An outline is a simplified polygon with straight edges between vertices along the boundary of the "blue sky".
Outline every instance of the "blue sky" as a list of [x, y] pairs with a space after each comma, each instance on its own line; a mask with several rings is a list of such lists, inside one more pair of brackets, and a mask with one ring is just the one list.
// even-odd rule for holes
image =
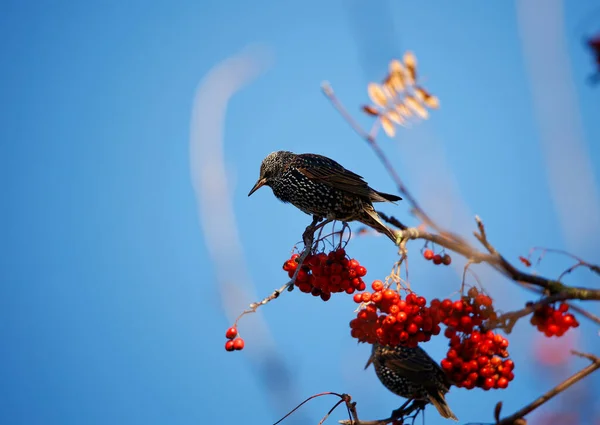
[[[600, 30], [600, 19], [593, 1], [548, 3], [548, 10], [558, 10], [559, 39], [544, 38], [546, 12], [533, 15], [522, 2], [468, 5], [376, 2], [367, 6], [344, 1], [295, 3], [235, 0], [228, 2], [4, 2], [0, 20], [0, 42], [3, 60], [0, 69], [0, 151], [3, 194], [0, 264], [0, 338], [0, 422], [10, 424], [122, 424], [272, 423], [306, 397], [325, 390], [351, 393], [364, 419], [383, 417], [402, 402], [379, 384], [372, 370], [362, 371], [369, 350], [350, 339], [347, 325], [355, 305], [343, 296], [325, 304], [293, 292], [262, 309], [262, 315], [240, 323], [248, 347], [242, 354], [224, 352], [224, 330], [229, 326], [218, 285], [253, 291], [262, 297], [285, 281], [281, 267], [309, 218], [275, 199], [267, 188], [247, 198], [263, 157], [277, 149], [326, 154], [366, 178], [376, 189], [393, 192], [394, 186], [367, 147], [342, 120], [319, 91], [322, 80], [329, 80], [343, 102], [354, 112], [367, 100], [366, 83], [383, 75], [390, 59], [411, 48], [417, 55], [426, 86], [440, 98], [442, 107], [428, 121], [381, 142], [412, 190], [439, 221], [469, 236], [474, 213], [485, 219], [491, 240], [512, 260], [535, 245], [567, 249], [598, 262], [597, 222], [586, 215], [597, 207], [600, 158], [598, 109], [600, 90], [585, 83], [594, 63], [582, 43], [584, 35]], [[220, 194], [232, 203], [242, 251], [234, 253], [225, 275], [218, 271], [207, 243], [190, 177], [190, 124], [195, 91], [208, 72], [223, 60], [258, 42], [272, 55], [268, 70], [230, 100], [223, 129], [228, 188]], [[492, 420], [493, 405], [503, 399], [507, 414], [552, 385], [572, 369], [543, 374], [531, 363], [533, 330], [523, 322], [511, 338], [517, 378], [505, 392], [452, 391], [448, 400], [462, 422]], [[456, 268], [435, 268], [417, 258], [421, 243], [412, 244], [411, 282], [426, 297], [448, 296], [459, 286], [461, 261], [455, 258]], [[354, 240], [348, 250], [369, 269], [369, 279], [385, 277], [394, 261], [394, 251], [383, 237]], [[548, 145], [562, 152], [581, 149], [585, 163], [560, 161], [551, 174], [561, 182], [590, 168], [591, 181], [553, 190], [545, 166]], [[503, 311], [521, 306], [526, 296], [493, 272], [479, 271]], [[320, 399], [305, 407], [295, 420], [316, 423], [334, 402]], [[597, 329], [585, 324], [577, 332], [581, 348], [598, 353]], [[557, 258], [543, 262], [540, 271], [555, 276], [568, 263]], [[568, 278], [575, 285], [597, 285], [585, 270]], [[405, 204], [385, 208], [413, 225]], [[444, 340], [432, 341], [429, 350], [438, 361], [444, 353]], [[588, 203], [583, 208], [573, 199], [582, 186]], [[275, 387], [285, 393], [279, 398], [272, 396]], [[430, 412], [427, 423], [440, 423]]]

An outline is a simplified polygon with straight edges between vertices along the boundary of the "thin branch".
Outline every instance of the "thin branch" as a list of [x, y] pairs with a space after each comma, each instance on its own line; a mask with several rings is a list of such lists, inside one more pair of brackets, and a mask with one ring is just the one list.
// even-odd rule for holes
[[369, 144], [377, 156], [396, 185], [399, 192], [411, 205], [415, 211], [416, 215], [421, 219], [429, 226], [441, 233], [441, 231], [432, 220], [419, 205], [416, 200], [409, 191], [396, 171], [393, 165], [381, 148], [377, 142], [373, 133], [366, 132], [350, 114], [336, 96], [330, 84], [326, 82], [322, 84], [322, 90], [325, 95], [340, 114], [359, 136]]
[[513, 414], [499, 421], [496, 425], [514, 425], [517, 420], [525, 416], [571, 386], [600, 368], [600, 358], [590, 354], [572, 351], [573, 354], [582, 357], [589, 359], [592, 363], [567, 379], [552, 389]]
[[[402, 406], [391, 413], [390, 417], [382, 419], [375, 420], [359, 421], [357, 417], [352, 420], [340, 420], [339, 423], [343, 425], [385, 425], [400, 419], [401, 420], [407, 419], [411, 417], [416, 417], [420, 411], [424, 410], [426, 403], [422, 401], [409, 399]], [[410, 416], [415, 411], [414, 415]]]
[[495, 320], [485, 325], [485, 330], [490, 330], [499, 328], [504, 330], [509, 335], [512, 331], [514, 326], [518, 320], [536, 311], [539, 307], [559, 301], [565, 300], [566, 294], [562, 293], [561, 294], [557, 294], [547, 297], [520, 310], [506, 313], [500, 316]]
[[546, 253], [553, 253], [563, 255], [573, 259], [578, 262], [568, 269], [563, 272], [557, 280], [561, 280], [563, 276], [571, 272], [575, 269], [579, 267], [585, 267], [589, 269], [596, 274], [600, 275], [600, 266], [590, 263], [575, 255], [563, 250], [550, 248], [534, 247], [530, 250], [529, 257], [536, 251], [541, 251], [541, 254], [538, 260], [539, 263], [545, 254]]
[[[351, 398], [346, 394], [340, 394], [333, 392], [323, 392], [309, 397], [302, 402], [284, 416], [272, 425], [277, 425], [280, 423], [309, 401], [315, 398], [327, 395], [333, 395], [341, 398], [340, 402], [345, 402]], [[339, 403], [334, 406], [334, 408], [337, 407]]]
[[[571, 302], [564, 301], [569, 305], [569, 308], [581, 315], [594, 322], [600, 326], [600, 317], [599, 317], [576, 305]], [[544, 295], [544, 290], [538, 287], [527, 284], [521, 282], [517, 282], [521, 287], [539, 295]]]
[[298, 260], [298, 265], [291, 279], [278, 289], [274, 290], [271, 294], [259, 301], [250, 304], [248, 309], [243, 311], [237, 318], [233, 326], [237, 326], [238, 321], [245, 315], [255, 313], [258, 308], [277, 298], [285, 291], [289, 291], [293, 290], [297, 277], [306, 258], [312, 251], [314, 240], [314, 236], [316, 231], [323, 228], [324, 225], [328, 224], [332, 220], [326, 220], [319, 224], [318, 225], [319, 219], [315, 217], [310, 225], [307, 226], [303, 234], [304, 249]]

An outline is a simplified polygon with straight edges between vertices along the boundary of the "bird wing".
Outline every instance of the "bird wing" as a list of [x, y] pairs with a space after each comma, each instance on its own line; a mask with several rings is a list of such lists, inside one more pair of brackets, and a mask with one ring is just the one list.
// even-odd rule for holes
[[401, 370], [406, 373], [418, 375], [426, 372], [430, 372], [434, 371], [437, 365], [434, 360], [429, 357], [423, 350], [418, 347], [414, 349], [418, 350], [417, 355], [408, 355], [393, 349], [385, 349], [381, 357], [381, 362], [386, 364], [390, 368]]
[[371, 188], [368, 185], [361, 176], [347, 169], [332, 159], [316, 154], [299, 154], [295, 160], [298, 163], [294, 164], [299, 171], [309, 179], [327, 184], [337, 189], [370, 199], [372, 201], [388, 201]]
[[380, 361], [390, 368], [401, 372], [405, 376], [410, 379], [416, 379], [420, 381], [424, 381], [423, 385], [431, 391], [438, 390], [435, 385], [431, 385], [427, 376], [435, 375], [443, 381], [447, 391], [452, 384], [443, 369], [423, 350], [417, 346], [413, 355], [409, 355], [392, 349], [385, 349], [382, 355]]

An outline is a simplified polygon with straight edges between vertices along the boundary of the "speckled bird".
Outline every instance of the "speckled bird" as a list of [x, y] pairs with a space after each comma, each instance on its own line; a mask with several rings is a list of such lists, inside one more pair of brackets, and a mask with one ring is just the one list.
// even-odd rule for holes
[[321, 155], [307, 153], [303, 154], [296, 154], [286, 151], [278, 151], [270, 154], [262, 161], [259, 178], [248, 196], [264, 185], [271, 187], [275, 196], [281, 201], [292, 204], [304, 212], [318, 218], [324, 218], [346, 222], [358, 221], [388, 236], [392, 241], [396, 241], [395, 235], [382, 221], [373, 207], [373, 202], [392, 202], [401, 200], [401, 197], [377, 191], [371, 188], [360, 175], [348, 170], [334, 160]]
[[393, 347], [376, 344], [373, 345], [371, 356], [366, 364], [365, 369], [373, 362], [376, 374], [385, 387], [395, 394], [407, 399], [425, 401], [434, 405], [442, 417], [458, 420], [449, 407], [445, 399], [445, 395], [449, 390], [451, 382], [438, 364], [420, 347], [413, 348], [402, 346]]

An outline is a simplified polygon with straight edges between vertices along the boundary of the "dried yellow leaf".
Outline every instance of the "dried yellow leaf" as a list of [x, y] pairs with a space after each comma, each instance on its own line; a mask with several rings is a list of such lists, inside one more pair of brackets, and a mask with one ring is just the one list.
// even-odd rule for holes
[[362, 108], [364, 112], [368, 114], [368, 115], [375, 116], [379, 115], [379, 111], [374, 107], [370, 105], [364, 105]]
[[384, 84], [382, 87], [382, 89], [383, 91], [387, 101], [388, 101], [394, 98], [395, 94], [394, 90], [388, 84]]
[[439, 107], [439, 99], [435, 96], [428, 96], [424, 101], [425, 105], [426, 105], [430, 108], [434, 109], [438, 109]]
[[410, 51], [407, 51], [404, 55], [403, 60], [406, 67], [411, 68], [416, 68], [416, 64], [417, 64], [415, 55]]
[[379, 84], [375, 83], [369, 83], [368, 88], [368, 94], [372, 101], [377, 105], [381, 107], [385, 107], [387, 103], [387, 98], [382, 88]]
[[390, 109], [386, 114], [387, 117], [394, 122], [399, 125], [401, 125], [404, 123], [404, 119], [397, 110], [393, 109]]
[[406, 105], [422, 118], [425, 119], [428, 117], [428, 113], [426, 109], [413, 97], [408, 95], [405, 99], [405, 101]]
[[404, 68], [402, 64], [399, 60], [395, 59], [390, 62], [389, 67], [389, 71], [390, 75], [391, 75], [404, 72]]
[[403, 59], [406, 67], [406, 71], [405, 73], [408, 84], [414, 85], [416, 78], [416, 58], [412, 52], [406, 52]]
[[389, 86], [393, 88], [397, 93], [401, 92], [405, 90], [405, 86], [403, 81], [403, 77], [402, 73], [394, 73], [390, 75], [389, 80]]
[[420, 102], [422, 102], [429, 96], [427, 92], [423, 89], [420, 87], [416, 87], [414, 91], [415, 91], [415, 95], [416, 99]]
[[399, 114], [403, 117], [408, 117], [412, 116], [412, 112], [405, 104], [401, 103], [402, 104], [397, 105], [396, 109]]
[[387, 116], [381, 116], [381, 123], [384, 130], [388, 137], [394, 137], [395, 133], [395, 129], [393, 124]]

